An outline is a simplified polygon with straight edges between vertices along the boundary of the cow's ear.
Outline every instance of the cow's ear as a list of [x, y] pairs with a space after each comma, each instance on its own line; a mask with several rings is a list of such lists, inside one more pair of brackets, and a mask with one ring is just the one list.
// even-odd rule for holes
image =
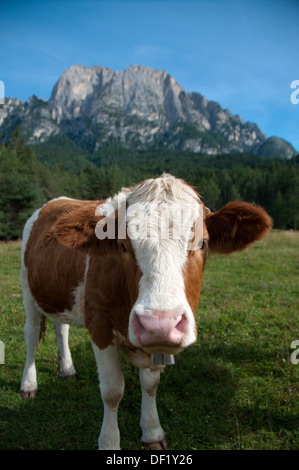
[[231, 202], [215, 213], [210, 212], [207, 216], [206, 223], [209, 235], [209, 249], [210, 253], [228, 254], [233, 252], [242, 250], [246, 248], [256, 241], [261, 239], [268, 233], [272, 226], [272, 220], [268, 214], [263, 209], [252, 204], [241, 202]]
[[[57, 220], [52, 229], [55, 236], [62, 245], [74, 249], [78, 249], [85, 252], [91, 252], [98, 254], [110, 251], [116, 244], [116, 233], [110, 233], [110, 237], [107, 236], [105, 228], [107, 225], [107, 221], [103, 215], [98, 215], [93, 208], [80, 208], [71, 211], [63, 215]], [[112, 222], [116, 227], [116, 218]], [[110, 223], [110, 230], [111, 228], [111, 219], [109, 219]]]

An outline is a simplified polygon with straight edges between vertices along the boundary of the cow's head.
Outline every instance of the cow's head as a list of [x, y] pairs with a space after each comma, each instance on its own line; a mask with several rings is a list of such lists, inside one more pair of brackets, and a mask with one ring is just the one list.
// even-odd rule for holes
[[195, 342], [197, 337], [195, 314], [199, 298], [207, 250], [211, 253], [228, 254], [245, 248], [265, 236], [271, 227], [271, 219], [264, 210], [251, 204], [240, 202], [231, 202], [215, 213], [210, 212], [201, 201], [197, 193], [183, 181], [167, 174], [160, 178], [147, 180], [132, 188], [123, 190], [115, 196], [106, 200], [94, 210], [81, 209], [61, 217], [55, 225], [55, 233], [60, 242], [72, 248], [87, 250], [93, 255], [102, 256], [113, 253], [119, 258], [126, 276], [131, 303], [128, 334], [131, 343], [149, 353], [175, 353]]

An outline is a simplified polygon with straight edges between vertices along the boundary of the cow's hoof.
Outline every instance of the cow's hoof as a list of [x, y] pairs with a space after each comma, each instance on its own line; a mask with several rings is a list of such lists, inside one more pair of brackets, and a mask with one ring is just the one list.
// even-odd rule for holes
[[143, 442], [143, 445], [145, 449], [150, 450], [166, 450], [168, 449], [168, 445], [166, 440], [165, 439], [156, 442], [148, 443]]
[[37, 393], [37, 390], [30, 391], [26, 391], [20, 390], [20, 393], [23, 399], [34, 399]]

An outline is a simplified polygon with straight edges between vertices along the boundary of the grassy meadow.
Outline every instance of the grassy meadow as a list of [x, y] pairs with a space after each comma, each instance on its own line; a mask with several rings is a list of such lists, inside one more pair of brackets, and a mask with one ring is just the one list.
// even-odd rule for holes
[[[175, 366], [165, 368], [158, 391], [158, 407], [162, 426], [166, 432], [170, 450], [178, 450], [299, 449], [299, 365], [291, 363], [291, 341], [298, 340], [299, 232], [273, 231], [269, 236], [246, 251], [229, 256], [208, 257], [201, 296], [197, 312], [198, 328], [198, 340], [196, 345], [190, 347], [177, 356]], [[39, 343], [36, 358], [39, 389], [35, 401], [24, 401], [18, 393], [25, 360], [25, 345], [23, 337], [24, 315], [19, 277], [20, 242], [0, 243], [0, 338], [5, 344], [5, 364], [0, 365], [0, 449], [96, 449], [103, 411], [99, 392], [95, 361], [86, 330], [71, 328], [70, 333], [70, 345], [78, 379], [68, 381], [59, 377], [57, 366], [57, 353], [53, 325], [48, 321], [45, 341]], [[137, 369], [122, 357], [126, 383], [126, 390], [118, 412], [122, 448], [128, 450], [141, 449], [139, 418], [141, 396]]]

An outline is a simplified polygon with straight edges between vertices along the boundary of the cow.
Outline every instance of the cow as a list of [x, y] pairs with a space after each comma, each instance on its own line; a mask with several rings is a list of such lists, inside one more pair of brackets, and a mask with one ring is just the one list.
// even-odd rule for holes
[[120, 437], [117, 420], [118, 407], [125, 387], [119, 356], [120, 349], [138, 367], [142, 394], [141, 418], [142, 442], [147, 449], [167, 449], [165, 434], [160, 424], [156, 403], [156, 393], [164, 363], [154, 357], [170, 358], [197, 341], [196, 312], [199, 299], [207, 253], [227, 254], [245, 249], [268, 233], [271, 227], [271, 219], [262, 207], [243, 202], [230, 202], [216, 212], [212, 212], [205, 206], [200, 195], [184, 181], [169, 174], [163, 174], [158, 178], [148, 179], [134, 186], [122, 190], [108, 199], [99, 201], [86, 201], [62, 197], [48, 202], [30, 217], [24, 227], [21, 256], [21, 280], [26, 320], [24, 331], [27, 354], [20, 390], [23, 398], [33, 398], [38, 390], [34, 357], [44, 318], [51, 318], [54, 322], [58, 351], [60, 376], [70, 377], [76, 374], [68, 344], [69, 325], [84, 327], [89, 331], [97, 367], [104, 412], [98, 443], [99, 450], [120, 450]]

